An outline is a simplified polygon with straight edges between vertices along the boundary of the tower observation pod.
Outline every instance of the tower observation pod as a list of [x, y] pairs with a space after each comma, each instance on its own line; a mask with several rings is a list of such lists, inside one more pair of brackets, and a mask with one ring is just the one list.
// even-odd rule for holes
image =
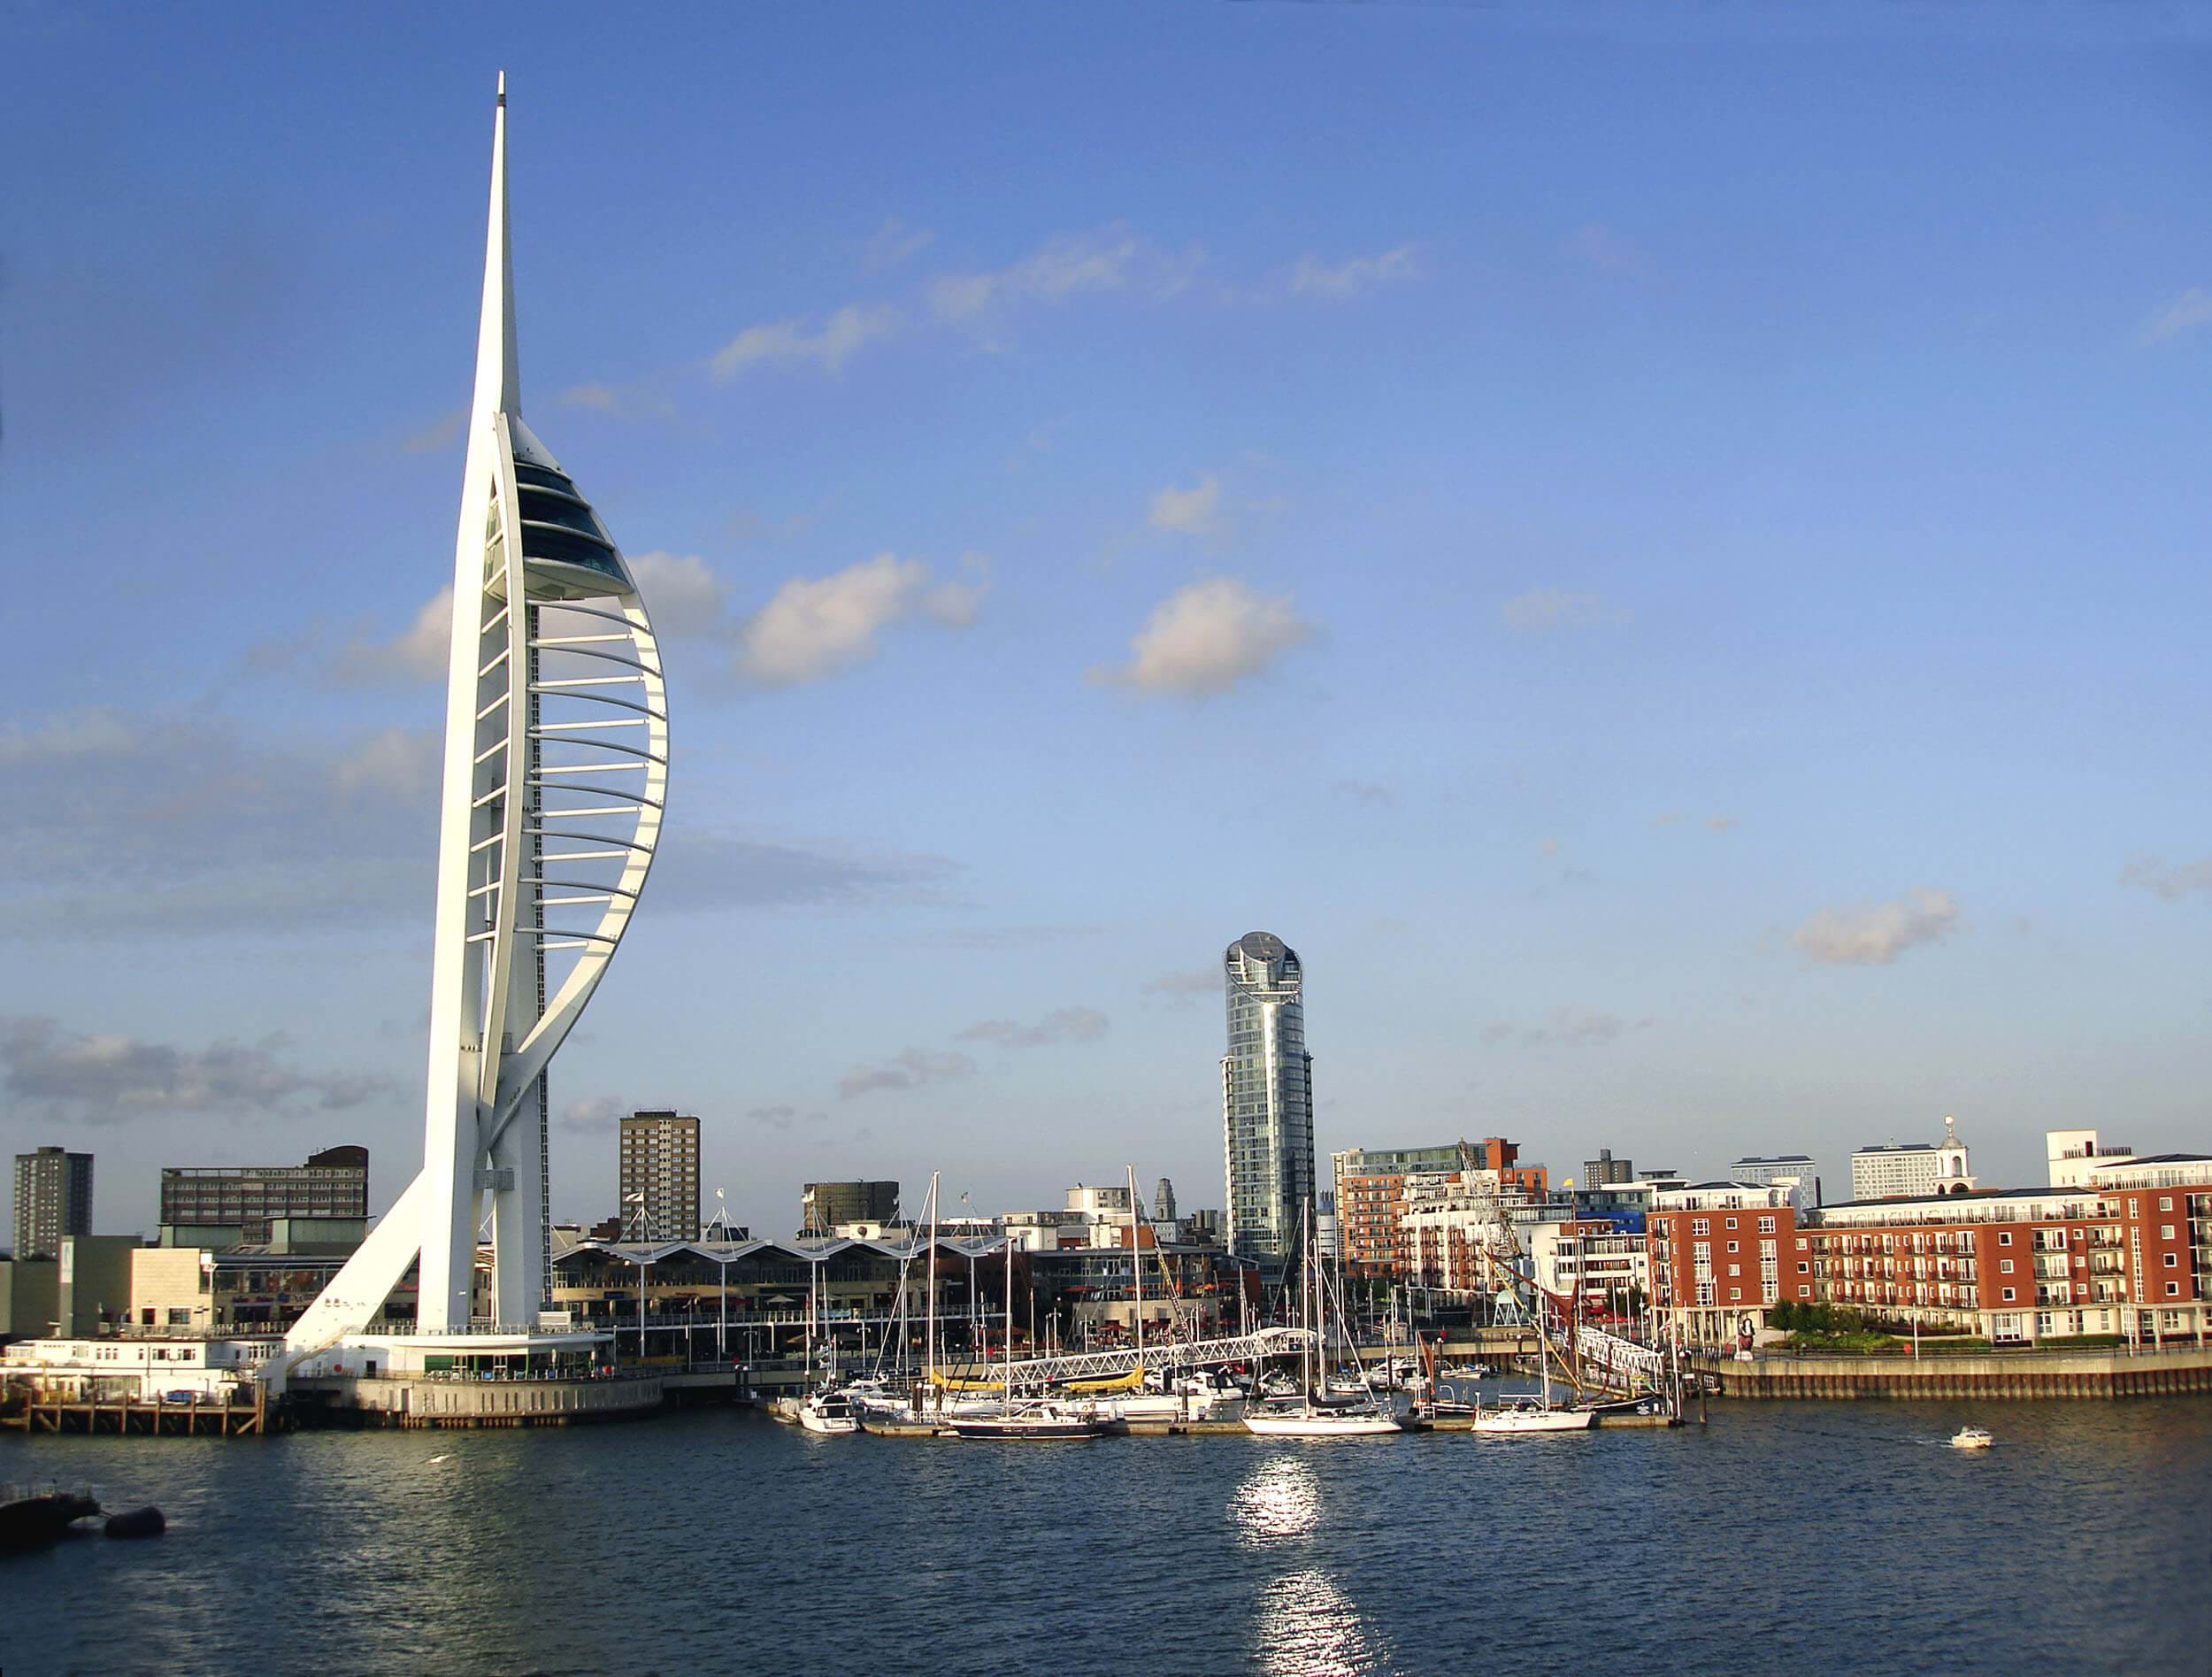
[[[419, 1257], [419, 1307], [411, 1337], [533, 1338], [550, 1291], [547, 1067], [604, 973], [636, 906], [659, 838], [667, 780], [668, 723], [661, 660], [644, 602], [613, 538], [584, 492], [521, 418], [508, 229], [504, 74], [495, 112], [480, 337], [454, 562], [423, 1170], [290, 1333], [273, 1377], [378, 1323], [388, 1296]], [[474, 1287], [480, 1241], [488, 1232], [492, 1259], [488, 1295]]]

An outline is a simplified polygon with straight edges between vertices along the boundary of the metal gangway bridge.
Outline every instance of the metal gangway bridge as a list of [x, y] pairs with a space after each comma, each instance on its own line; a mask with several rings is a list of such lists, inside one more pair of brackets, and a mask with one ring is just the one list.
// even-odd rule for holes
[[1667, 1384], [1666, 1359], [1663, 1352], [1585, 1324], [1577, 1326], [1575, 1349], [1584, 1372], [1609, 1388], [1635, 1396], [1644, 1391], [1664, 1391]]
[[1233, 1337], [1194, 1341], [1178, 1341], [1013, 1360], [969, 1363], [939, 1369], [941, 1375], [964, 1382], [1010, 1382], [1020, 1391], [1125, 1378], [1139, 1368], [1170, 1373], [1299, 1355], [1317, 1340], [1312, 1330], [1273, 1326]]

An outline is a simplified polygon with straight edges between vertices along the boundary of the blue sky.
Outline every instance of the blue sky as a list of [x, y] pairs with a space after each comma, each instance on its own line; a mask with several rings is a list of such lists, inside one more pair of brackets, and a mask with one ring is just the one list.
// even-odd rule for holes
[[439, 657], [417, 621], [447, 579], [475, 322], [493, 73], [508, 71], [524, 411], [635, 558], [667, 641], [677, 752], [668, 848], [619, 960], [555, 1070], [557, 1214], [611, 1212], [613, 1111], [676, 1104], [706, 1119], [706, 1176], [757, 1228], [787, 1228], [802, 1180], [944, 1171], [979, 1209], [1053, 1203], [1069, 1181], [1171, 1174], [1186, 1205], [1219, 1203], [1219, 950], [1248, 929], [1279, 932], [1305, 958], [1322, 1150], [1509, 1134], [1564, 1175], [1596, 1148], [1704, 1173], [1746, 1151], [1812, 1151], [1839, 1190], [1852, 1145], [1934, 1136], [1952, 1112], [1985, 1181], [2039, 1181], [2042, 1129], [2090, 1124], [2146, 1150], [2206, 1146], [2212, 1048], [2204, 413], [2212, 335], [2207, 32], [2153, 8], [1584, 9], [1254, 6], [595, 12], [295, 13], [15, 6], [0, 30], [0, 541], [12, 580], [5, 839], [15, 869], [0, 1012], [0, 1144], [92, 1147], [104, 1228], [150, 1226], [160, 1164], [285, 1161], [340, 1139], [373, 1147], [380, 1202], [419, 1158]]

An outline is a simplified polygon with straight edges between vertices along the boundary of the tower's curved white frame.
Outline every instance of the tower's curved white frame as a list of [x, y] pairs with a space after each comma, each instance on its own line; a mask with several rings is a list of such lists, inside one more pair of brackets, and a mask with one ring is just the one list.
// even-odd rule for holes
[[[423, 1169], [287, 1337], [286, 1365], [368, 1327], [419, 1255], [418, 1332], [525, 1331], [536, 1326], [549, 1289], [547, 1065], [592, 996], [629, 923], [659, 841], [668, 771], [668, 720], [660, 656], [644, 604], [603, 522], [520, 416], [508, 232], [503, 74], [496, 110], [480, 342], [455, 558]], [[479, 1235], [488, 1216], [494, 1265], [488, 1311], [471, 1308]]]

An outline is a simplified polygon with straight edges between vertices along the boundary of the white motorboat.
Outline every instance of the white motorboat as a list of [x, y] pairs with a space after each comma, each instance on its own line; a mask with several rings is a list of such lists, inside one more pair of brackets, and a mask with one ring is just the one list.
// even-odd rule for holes
[[1952, 1447], [1965, 1450], [1986, 1450], [1993, 1445], [1993, 1435], [1979, 1427], [1965, 1426], [1949, 1439]]
[[1473, 1434], [1496, 1435], [1585, 1431], [1594, 1427], [1597, 1418], [1595, 1411], [1553, 1406], [1530, 1400], [1486, 1410], [1478, 1404], [1471, 1425]]
[[810, 1395], [798, 1405], [797, 1416], [800, 1426], [806, 1431], [826, 1435], [855, 1433], [861, 1429], [858, 1409], [852, 1400], [841, 1391], [821, 1391]]

